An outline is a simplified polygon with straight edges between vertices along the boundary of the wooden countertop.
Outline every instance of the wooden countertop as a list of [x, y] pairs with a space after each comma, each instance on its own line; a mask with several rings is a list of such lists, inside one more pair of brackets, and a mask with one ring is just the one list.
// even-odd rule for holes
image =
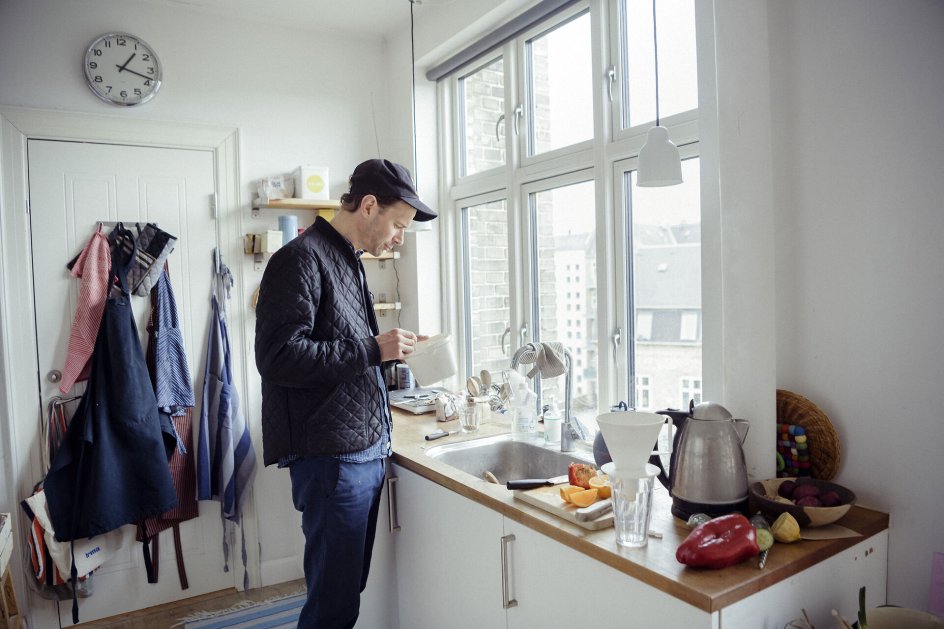
[[509, 432], [508, 423], [490, 422], [482, 425], [477, 433], [454, 435], [426, 442], [425, 435], [442, 430], [457, 430], [457, 422], [438, 423], [433, 414], [414, 415], [394, 409], [393, 462], [522, 524], [709, 613], [730, 605], [787, 578], [888, 528], [888, 514], [854, 506], [838, 523], [860, 533], [863, 537], [818, 541], [803, 541], [792, 544], [775, 544], [762, 571], [754, 560], [720, 570], [699, 570], [687, 568], [675, 560], [675, 550], [690, 532], [682, 521], [670, 515], [671, 498], [659, 482], [654, 493], [651, 529], [662, 533], [663, 539], [650, 539], [646, 548], [632, 549], [618, 547], [613, 528], [589, 531], [516, 499], [504, 486], [489, 483], [427, 456], [424, 451], [430, 447]]

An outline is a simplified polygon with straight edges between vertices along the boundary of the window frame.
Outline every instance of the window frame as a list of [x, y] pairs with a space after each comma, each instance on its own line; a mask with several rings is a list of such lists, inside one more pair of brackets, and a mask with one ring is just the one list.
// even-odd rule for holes
[[[453, 330], [458, 330], [466, 303], [455, 290], [463, 281], [463, 265], [458, 260], [461, 242], [461, 208], [504, 198], [508, 215], [510, 289], [509, 306], [511, 330], [508, 361], [516, 348], [534, 338], [537, 302], [533, 298], [529, 193], [582, 181], [594, 181], [597, 259], [596, 318], [598, 407], [601, 412], [620, 401], [635, 402], [634, 366], [627, 363], [635, 346], [635, 323], [627, 319], [626, 294], [632, 295], [625, 255], [627, 250], [621, 171], [635, 169], [650, 123], [623, 130], [615, 120], [622, 110], [615, 89], [613, 102], [607, 98], [606, 69], [615, 63], [620, 25], [615, 17], [622, 0], [584, 0], [529, 28], [495, 50], [457, 70], [438, 82], [441, 155], [446, 157], [439, 170], [443, 196], [453, 216], [441, 219], [444, 313]], [[593, 139], [528, 157], [524, 131], [516, 137], [507, 125], [526, 92], [525, 42], [586, 11], [590, 10], [593, 77], [594, 135]], [[466, 76], [502, 57], [505, 74], [506, 166], [460, 177], [458, 133], [464, 133], [458, 113], [458, 78]], [[699, 156], [698, 109], [660, 119], [679, 147], [682, 160]], [[460, 363], [465, 366], [469, 347], [464, 339], [459, 343]], [[702, 279], [709, 271], [705, 265], [705, 234], [702, 230]], [[701, 322], [701, 341], [706, 335], [703, 302]], [[702, 358], [702, 383], [707, 378], [705, 357]], [[524, 336], [518, 335], [524, 324], [528, 330]]]

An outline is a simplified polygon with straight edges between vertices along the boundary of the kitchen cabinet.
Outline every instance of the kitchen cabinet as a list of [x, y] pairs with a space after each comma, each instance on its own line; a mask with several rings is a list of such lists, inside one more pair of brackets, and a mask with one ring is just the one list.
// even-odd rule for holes
[[397, 620], [397, 584], [395, 576], [395, 551], [396, 533], [391, 525], [390, 508], [390, 485], [389, 480], [383, 487], [372, 555], [371, 565], [367, 585], [361, 596], [360, 613], [357, 626], [391, 629], [400, 629]]
[[566, 546], [509, 518], [505, 518], [505, 535], [514, 534], [510, 552], [513, 597], [517, 600], [517, 606], [508, 610], [508, 629], [526, 629], [536, 627], [580, 627], [591, 621], [594, 626], [629, 628], [676, 627], [713, 627], [711, 618], [704, 612], [665, 593]]
[[396, 571], [400, 626], [418, 629], [444, 627], [531, 629], [535, 627], [569, 626], [588, 621], [614, 627], [651, 627], [660, 622], [679, 627], [705, 626], [706, 614], [657, 590], [441, 486], [397, 465], [393, 467], [398, 478], [395, 489], [397, 518], [400, 528], [396, 538]]
[[[689, 530], [670, 513], [671, 499], [662, 487], [655, 489], [652, 528], [663, 535], [641, 550], [617, 547], [612, 528], [586, 531], [520, 500], [502, 486], [489, 484], [428, 455], [429, 443], [422, 437], [442, 427], [434, 418], [394, 411], [393, 467], [404, 485], [396, 490], [401, 531], [395, 537], [400, 627], [414, 629], [460, 626], [517, 629], [532, 627], [567, 627], [577, 623], [626, 628], [659, 626], [713, 629], [780, 629], [807, 611], [816, 626], [833, 626], [832, 608], [853, 619], [858, 606], [858, 588], [866, 586], [868, 608], [885, 604], [889, 515], [855, 505], [839, 523], [849, 535], [833, 539], [774, 545], [764, 569], [758, 569], [756, 560], [722, 570], [693, 570], [677, 563], [674, 552]], [[506, 432], [506, 426], [485, 423], [477, 436], [447, 436], [441, 443], [452, 443]], [[514, 600], [514, 606], [502, 607], [503, 598]]]
[[396, 533], [396, 575], [400, 627], [414, 629], [449, 627], [459, 629], [499, 628], [505, 626], [505, 611], [502, 605], [501, 558], [502, 516], [404, 468], [393, 465], [397, 478], [393, 491], [395, 498], [395, 517], [400, 530]]
[[[854, 616], [859, 586], [866, 585], [871, 605], [884, 603], [887, 557], [887, 530], [866, 538], [842, 552], [815, 563], [788, 578], [760, 588], [751, 595], [709, 612], [625, 573], [398, 465], [393, 466], [398, 477], [395, 503], [400, 530], [396, 535], [396, 575], [400, 626], [418, 629], [442, 627], [505, 627], [509, 629], [566, 626], [589, 622], [628, 629], [661, 626], [713, 629], [780, 628], [807, 610], [816, 623], [831, 623], [830, 609], [837, 608], [846, 616]], [[645, 549], [619, 549], [620, 554], [646, 553]], [[664, 540], [652, 539], [649, 545], [662, 544]]]

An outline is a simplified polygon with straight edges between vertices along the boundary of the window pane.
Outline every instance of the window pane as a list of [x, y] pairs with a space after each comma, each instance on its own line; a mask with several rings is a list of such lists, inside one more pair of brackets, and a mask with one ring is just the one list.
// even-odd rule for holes
[[530, 113], [527, 117], [529, 133], [529, 154], [534, 155], [593, 138], [592, 77], [590, 15], [585, 12], [575, 18], [527, 42], [527, 52], [529, 67]]
[[[657, 9], [659, 114], [660, 118], [697, 108], [697, 75], [694, 0], [677, 0], [658, 4]], [[622, 46], [623, 78], [623, 128], [651, 122], [656, 119], [655, 69], [652, 12], [653, 3], [648, 0], [623, 0], [624, 17]]]
[[477, 373], [483, 369], [496, 372], [509, 368], [510, 355], [502, 352], [502, 337], [510, 322], [509, 301], [509, 260], [506, 204], [503, 200], [462, 208], [462, 248], [464, 260], [465, 330], [467, 373]]
[[504, 112], [504, 75], [503, 60], [500, 58], [492, 63], [459, 80], [460, 101], [462, 104], [463, 152], [462, 175], [469, 175], [500, 166], [505, 163], [504, 124], [498, 124]]
[[[543, 342], [561, 341], [572, 356], [572, 412], [589, 426], [594, 427], [597, 413], [596, 243], [594, 183], [590, 181], [531, 194], [530, 199], [537, 245], [534, 261], [538, 283], [536, 287], [535, 338]], [[541, 381], [541, 404], [555, 403], [562, 411], [564, 406], [564, 376]]]
[[[632, 226], [632, 261], [628, 268], [633, 274], [633, 291], [626, 311], [633, 313], [635, 328], [634, 354], [628, 364], [634, 365], [635, 374], [646, 374], [645, 389], [648, 393], [648, 409], [687, 408], [687, 399], [701, 400], [702, 357], [701, 316], [701, 256], [699, 183], [699, 163], [696, 158], [682, 162], [684, 184], [662, 188], [639, 188], [635, 186], [635, 171], [624, 175], [624, 196]], [[633, 399], [641, 400], [638, 389]], [[637, 388], [641, 381], [636, 377]], [[629, 374], [632, 383], [634, 374]]]

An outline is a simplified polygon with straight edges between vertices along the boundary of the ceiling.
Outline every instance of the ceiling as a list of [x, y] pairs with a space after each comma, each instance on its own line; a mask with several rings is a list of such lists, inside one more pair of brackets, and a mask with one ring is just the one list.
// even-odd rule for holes
[[[210, 13], [234, 15], [260, 22], [321, 32], [330, 31], [382, 36], [408, 26], [410, 17], [410, 0], [137, 0], [143, 2], [165, 6], [186, 6]], [[416, 0], [417, 4], [430, 5], [442, 5], [456, 0]]]

